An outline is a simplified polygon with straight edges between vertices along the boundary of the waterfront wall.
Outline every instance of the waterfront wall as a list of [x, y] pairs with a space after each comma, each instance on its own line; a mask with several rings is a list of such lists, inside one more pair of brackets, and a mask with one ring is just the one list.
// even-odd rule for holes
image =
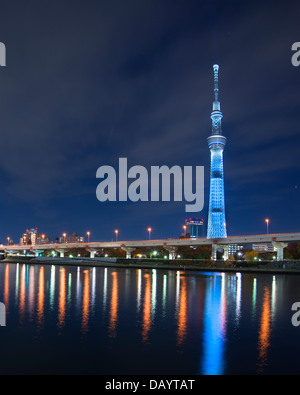
[[252, 262], [241, 261], [237, 262], [223, 261], [178, 260], [140, 259], [106, 258], [66, 258], [26, 257], [10, 257], [0, 262], [3, 263], [35, 264], [44, 265], [73, 266], [96, 267], [118, 267], [140, 269], [153, 269], [178, 270], [210, 271], [239, 272], [257, 272], [280, 273], [291, 273], [300, 274], [300, 261], [274, 261]]

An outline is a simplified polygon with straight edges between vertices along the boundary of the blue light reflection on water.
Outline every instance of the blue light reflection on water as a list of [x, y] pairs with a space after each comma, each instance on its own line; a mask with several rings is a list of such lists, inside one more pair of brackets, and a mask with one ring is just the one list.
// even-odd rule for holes
[[223, 275], [215, 275], [214, 277], [210, 278], [208, 282], [205, 301], [204, 319], [203, 340], [204, 338], [203, 347], [202, 373], [205, 375], [218, 375], [223, 374], [223, 364], [224, 332], [225, 317], [224, 312], [225, 304], [226, 302], [223, 289], [224, 287]]
[[[174, 271], [151, 269], [127, 269], [21, 264], [1, 264], [0, 269], [0, 290], [7, 312], [7, 328], [0, 328], [0, 344], [3, 355], [7, 355], [6, 363], [0, 362], [0, 372], [52, 372], [132, 374], [189, 374], [274, 373], [282, 369], [299, 372], [299, 363], [289, 356], [289, 352], [300, 350], [297, 331], [290, 323], [290, 305], [297, 299], [300, 281], [297, 276], [262, 274]], [[14, 346], [17, 341], [23, 354]]]

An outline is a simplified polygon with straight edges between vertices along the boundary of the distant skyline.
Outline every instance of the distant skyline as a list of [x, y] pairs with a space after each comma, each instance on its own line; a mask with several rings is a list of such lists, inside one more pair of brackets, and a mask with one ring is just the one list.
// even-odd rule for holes
[[[73, 1], [72, 6], [65, 0], [23, 2], [19, 1], [1, 3], [0, 28], [0, 42], [5, 43], [7, 54], [6, 67], [0, 67], [0, 122], [1, 144], [0, 167], [1, 190], [0, 201], [0, 243], [5, 243], [8, 236], [17, 243], [26, 229], [33, 228], [53, 239], [73, 232], [85, 236], [90, 231], [90, 241], [114, 240], [118, 228], [118, 240], [148, 239], [148, 227], [152, 227], [151, 238], [173, 238], [182, 234], [185, 218], [194, 217], [203, 218], [206, 229], [208, 212], [210, 156], [207, 139], [211, 132], [211, 115], [213, 98], [213, 64], [219, 64], [219, 96], [223, 115], [222, 129], [227, 141], [224, 157], [225, 207], [228, 236], [267, 233], [265, 218], [269, 219], [269, 233], [300, 232], [300, 182], [299, 171], [300, 123], [299, 98], [300, 68], [291, 65], [292, 44], [300, 40], [298, 16], [300, 12], [300, 2], [249, 1], [149, 0], [125, 0]], [[205, 203], [202, 212], [186, 215], [184, 202], [138, 202], [100, 203], [96, 197], [96, 170], [103, 165], [117, 166], [120, 157], [127, 157], [129, 166], [205, 166]]]

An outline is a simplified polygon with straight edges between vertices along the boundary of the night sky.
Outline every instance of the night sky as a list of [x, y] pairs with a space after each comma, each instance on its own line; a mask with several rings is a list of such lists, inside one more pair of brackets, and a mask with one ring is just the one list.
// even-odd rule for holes
[[[152, 238], [178, 238], [186, 217], [204, 218], [206, 227], [209, 195], [209, 166], [210, 156], [207, 139], [211, 132], [211, 116], [213, 96], [213, 63], [220, 64], [220, 98], [223, 115], [222, 128], [228, 142], [224, 152], [225, 196], [228, 236], [266, 233], [265, 217], [270, 219], [269, 233], [300, 232], [300, 94], [300, 68], [291, 65], [292, 44], [300, 40], [300, 1], [289, 1], [111, 0], [52, 0], [0, 1], [0, 41], [7, 46], [7, 67], [0, 67], [0, 123], [1, 143], [0, 166], [1, 191], [0, 200], [0, 242], [5, 242], [7, 235], [18, 243], [23, 231], [32, 227], [54, 239], [64, 232], [82, 235], [91, 232], [91, 241], [113, 240], [115, 228], [119, 230], [119, 240], [148, 239], [147, 227], [152, 226]], [[205, 203], [202, 213], [185, 214], [185, 202], [115, 202], [100, 203], [96, 197], [96, 170], [103, 165], [110, 165], [117, 169], [119, 157], [127, 157], [129, 166], [142, 165], [149, 170], [152, 165], [205, 166]]]

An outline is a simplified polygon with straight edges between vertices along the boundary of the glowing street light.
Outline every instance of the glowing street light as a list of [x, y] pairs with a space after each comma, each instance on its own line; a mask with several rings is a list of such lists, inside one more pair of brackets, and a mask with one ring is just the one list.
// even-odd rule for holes
[[7, 237], [8, 244], [9, 244], [10, 238], [11, 237]]
[[184, 233], [185, 239], [186, 237], [186, 229], [187, 229], [186, 225], [183, 225]]
[[119, 231], [117, 230], [115, 230], [116, 238], [116, 242], [117, 240]]
[[265, 219], [265, 221], [267, 225], [267, 235], [269, 232], [269, 219]]
[[149, 240], [150, 240], [152, 228], [148, 227], [150, 228], [147, 229], [149, 233]]
[[87, 234], [88, 238], [88, 244], [89, 242], [90, 232], [88, 230]]
[[63, 233], [64, 241], [65, 244], [66, 242], [66, 233]]
[[44, 244], [45, 235], [43, 233], [41, 237], [42, 237], [42, 243]]

